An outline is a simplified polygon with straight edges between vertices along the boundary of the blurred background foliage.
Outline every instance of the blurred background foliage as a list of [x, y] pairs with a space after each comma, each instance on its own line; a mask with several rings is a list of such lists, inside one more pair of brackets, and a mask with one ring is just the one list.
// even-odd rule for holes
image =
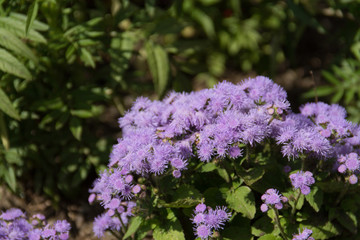
[[[98, 172], [106, 165], [111, 147], [119, 136], [116, 119], [124, 113], [136, 96], [145, 95], [154, 99], [163, 97], [168, 90], [191, 91], [196, 85], [211, 86], [230, 72], [235, 72], [243, 75], [260, 74], [274, 78], [287, 69], [301, 68], [322, 71], [324, 77], [330, 84], [320, 80], [317, 94], [321, 97], [330, 96], [332, 101], [346, 104], [353, 119], [360, 120], [360, 82], [358, 73], [360, 69], [360, 0], [284, 0], [280, 1], [240, 0], [87, 0], [0, 0], [0, 125], [1, 143], [0, 150], [0, 180], [15, 192], [22, 194], [26, 188], [51, 196], [55, 205], [63, 198], [74, 199], [87, 190]], [[308, 63], [314, 57], [322, 62], [315, 67]], [[314, 97], [314, 91], [309, 91], [304, 97]]]

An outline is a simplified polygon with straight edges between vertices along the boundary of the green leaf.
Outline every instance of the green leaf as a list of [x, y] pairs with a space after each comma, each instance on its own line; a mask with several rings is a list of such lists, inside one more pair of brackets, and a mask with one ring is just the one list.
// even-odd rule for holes
[[193, 8], [190, 13], [193, 19], [200, 24], [207, 36], [212, 39], [213, 38], [215, 37], [215, 27], [214, 29], [213, 19], [205, 13], [199, 9], [195, 8]]
[[155, 89], [159, 96], [163, 95], [163, 94], [166, 89], [169, 77], [169, 72], [170, 68], [167, 53], [164, 48], [159, 45], [153, 43], [149, 41], [148, 41], [146, 45], [146, 49], [148, 58], [148, 62], [150, 70], [151, 73], [154, 81]]
[[320, 210], [320, 208], [323, 202], [323, 193], [318, 187], [314, 186], [310, 193], [307, 195], [305, 197], [307, 201], [313, 209], [317, 212], [321, 211]]
[[325, 33], [326, 31], [324, 27], [316, 20], [316, 18], [310, 15], [301, 4], [298, 5], [293, 2], [293, 0], [287, 0], [288, 5], [289, 7], [293, 12], [296, 18], [297, 18], [305, 24], [310, 26], [316, 29], [320, 33]]
[[319, 88], [318, 86], [316, 90], [314, 89], [308, 92], [303, 95], [306, 98], [311, 98], [316, 96], [317, 95], [319, 97], [327, 96], [331, 94], [336, 91], [336, 88], [332, 86], [320, 86]]
[[354, 234], [358, 233], [357, 232], [357, 218], [355, 214], [351, 212], [338, 211], [338, 215], [336, 219], [340, 222], [340, 224], [343, 226], [347, 229]]
[[26, 67], [17, 59], [10, 53], [6, 50], [0, 48], [0, 70], [7, 73], [12, 74], [18, 77], [28, 80], [30, 80], [32, 77], [30, 73]]
[[17, 166], [22, 166], [23, 164], [23, 162], [21, 158], [19, 150], [14, 148], [12, 148], [5, 151], [5, 158], [7, 162], [7, 163], [14, 164], [19, 165]]
[[228, 183], [230, 182], [230, 177], [228, 173], [225, 169], [221, 168], [217, 168], [218, 175], [221, 177]]
[[159, 201], [159, 205], [169, 208], [189, 208], [194, 206], [200, 203], [201, 201], [202, 196], [200, 192], [197, 189], [190, 185], [183, 185], [179, 187], [174, 194], [172, 201], [173, 202], [167, 203], [163, 201]]
[[[37, 20], [34, 20], [32, 24], [32, 28], [39, 31], [47, 31], [49, 28], [50, 27], [46, 24]], [[11, 14], [10, 12], [10, 17], [18, 21], [20, 21], [24, 24], [26, 24], [27, 18], [27, 16], [23, 14], [19, 13], [16, 13], [12, 12]]]
[[39, 6], [38, 4], [38, 0], [35, 0], [30, 6], [27, 13], [26, 25], [25, 30], [25, 34], [28, 35], [29, 29], [31, 29], [33, 23], [37, 15]]
[[25, 57], [37, 63], [38, 61], [37, 57], [35, 55], [29, 47], [21, 40], [13, 34], [5, 29], [1, 28], [0, 29], [0, 45], [12, 51], [18, 55]]
[[246, 225], [236, 226], [225, 227], [225, 228], [221, 235], [223, 240], [238, 240], [251, 239], [251, 235], [250, 228], [249, 224]]
[[311, 236], [315, 239], [317, 240], [328, 239], [335, 236], [339, 235], [340, 233], [339, 231], [334, 224], [329, 221], [325, 222], [317, 220], [319, 219], [314, 219], [314, 222], [309, 224], [300, 224], [300, 229], [307, 228], [311, 230], [313, 232]]
[[208, 162], [210, 163], [207, 163], [201, 167], [200, 172], [210, 172], [216, 169], [216, 165], [214, 163]]
[[28, 35], [25, 35], [24, 23], [20, 20], [14, 18], [6, 17], [0, 17], [0, 28], [3, 28], [7, 30], [17, 36], [22, 38], [26, 38], [35, 42], [43, 43], [47, 42], [45, 38], [39, 33], [33, 29], [29, 29]]
[[84, 65], [91, 66], [93, 68], [95, 68], [95, 63], [91, 54], [87, 49], [83, 48], [81, 48], [81, 57], [82, 61], [86, 64]]
[[263, 216], [257, 220], [256, 221], [251, 227], [251, 231], [252, 235], [259, 237], [266, 234], [267, 233], [271, 233], [274, 229], [274, 227], [272, 223], [271, 222], [270, 218], [266, 216]]
[[168, 211], [167, 222], [164, 224], [160, 224], [154, 229], [153, 234], [153, 238], [156, 240], [185, 240], [185, 237], [180, 223], [177, 219], [173, 212], [169, 209], [166, 210]]
[[20, 117], [17, 111], [13, 106], [9, 99], [3, 90], [0, 87], [0, 110], [2, 111], [9, 116], [15, 119], [20, 120]]
[[266, 234], [257, 239], [260, 240], [282, 240], [282, 238], [278, 236], [275, 236], [271, 234]]
[[13, 192], [17, 191], [16, 190], [16, 181], [15, 172], [13, 168], [13, 166], [12, 168], [11, 166], [7, 168], [7, 172], [6, 170], [5, 173], [4, 177], [5, 181]]
[[335, 85], [340, 85], [341, 83], [334, 75], [327, 71], [323, 70], [322, 73], [322, 74], [327, 81]]
[[228, 192], [226, 200], [230, 208], [235, 210], [237, 212], [242, 213], [242, 215], [250, 219], [253, 219], [255, 215], [256, 211], [255, 200], [254, 196], [250, 188], [246, 186], [243, 186], [238, 188], [234, 191], [235, 190], [231, 190]]
[[125, 239], [129, 237], [136, 232], [142, 223], [143, 222], [143, 218], [139, 217], [141, 216], [135, 216], [137, 217], [133, 217], [130, 222], [128, 227], [127, 231], [124, 236], [123, 239]]
[[81, 121], [76, 117], [72, 117], [74, 118], [71, 118], [69, 125], [70, 123], [70, 130], [75, 138], [80, 141], [81, 139], [82, 130]]

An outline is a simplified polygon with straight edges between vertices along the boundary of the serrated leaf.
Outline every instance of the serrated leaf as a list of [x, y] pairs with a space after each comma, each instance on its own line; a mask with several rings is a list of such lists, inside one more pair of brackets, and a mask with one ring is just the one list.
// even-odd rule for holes
[[35, 0], [30, 6], [28, 10], [27, 15], [25, 31], [25, 35], [28, 35], [29, 29], [31, 29], [33, 23], [37, 15], [39, 6], [38, 4], [38, 0]]
[[307, 201], [313, 209], [317, 212], [319, 212], [321, 206], [323, 202], [323, 193], [318, 187], [314, 186], [309, 194], [305, 196], [305, 197]]
[[124, 240], [129, 237], [136, 232], [142, 223], [143, 222], [143, 218], [139, 217], [141, 216], [137, 216], [132, 218], [127, 229], [127, 231], [124, 236], [123, 238]]
[[238, 188], [234, 191], [235, 190], [230, 190], [227, 194], [226, 202], [228, 203], [229, 207], [237, 212], [242, 213], [242, 215], [250, 219], [253, 219], [255, 215], [256, 211], [255, 200], [254, 196], [250, 188], [246, 186], [243, 186]]
[[47, 42], [45, 38], [39, 33], [33, 29], [29, 29], [28, 35], [25, 35], [24, 23], [21, 21], [14, 18], [6, 17], [0, 17], [0, 28], [3, 28], [7, 30], [17, 36], [21, 38], [26, 38], [35, 42], [45, 43]]
[[36, 57], [32, 51], [26, 44], [13, 34], [5, 29], [1, 28], [0, 29], [0, 45], [10, 50], [19, 55], [27, 58], [37, 63], [38, 61], [37, 57]]
[[91, 54], [87, 49], [83, 48], [81, 48], [81, 58], [83, 62], [84, 62], [86, 66], [87, 65], [92, 66], [90, 67], [95, 68], [95, 63]]
[[20, 120], [20, 117], [17, 111], [13, 106], [11, 102], [3, 90], [0, 87], [0, 110], [2, 111], [9, 116], [15, 119]]
[[75, 138], [80, 141], [81, 139], [82, 129], [81, 122], [78, 118], [74, 117], [72, 118], [71, 119], [69, 125], [70, 123], [70, 130]]
[[32, 77], [30, 73], [26, 67], [17, 59], [10, 53], [6, 50], [0, 48], [0, 70], [7, 73], [12, 74], [18, 77], [28, 80], [30, 80]]

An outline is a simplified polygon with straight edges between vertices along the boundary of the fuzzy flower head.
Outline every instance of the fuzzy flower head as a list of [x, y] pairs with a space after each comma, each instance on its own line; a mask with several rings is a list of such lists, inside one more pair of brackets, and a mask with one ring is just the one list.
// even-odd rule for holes
[[289, 176], [292, 184], [295, 189], [300, 189], [302, 194], [306, 195], [310, 193], [310, 186], [315, 183], [315, 181], [311, 172], [307, 171], [305, 172], [299, 171], [299, 172], [292, 174]]
[[228, 221], [231, 216], [226, 207], [216, 207], [215, 210], [207, 206], [203, 203], [199, 203], [194, 210], [194, 215], [192, 219], [191, 219], [194, 225], [195, 225], [194, 230], [195, 235], [200, 238], [202, 239], [206, 239], [208, 237], [212, 234], [213, 230], [217, 230], [222, 229], [222, 226]]
[[310, 236], [312, 234], [312, 230], [306, 228], [305, 227], [301, 233], [299, 229], [299, 234], [293, 235], [293, 236], [292, 240], [314, 240], [314, 238]]
[[283, 203], [287, 202], [287, 198], [281, 195], [278, 190], [274, 189], [270, 188], [272, 189], [268, 189], [261, 197], [261, 198], [264, 202], [261, 206], [260, 208], [262, 212], [266, 212], [268, 210], [268, 206], [273, 206], [278, 209], [282, 209], [283, 207]]
[[344, 174], [349, 173], [351, 174], [348, 179], [350, 184], [355, 184], [358, 182], [358, 178], [357, 177], [354, 173], [358, 172], [360, 169], [360, 163], [358, 154], [354, 152], [352, 152], [352, 153], [340, 156], [337, 161], [339, 165], [338, 170], [337, 168], [338, 172], [339, 172]]

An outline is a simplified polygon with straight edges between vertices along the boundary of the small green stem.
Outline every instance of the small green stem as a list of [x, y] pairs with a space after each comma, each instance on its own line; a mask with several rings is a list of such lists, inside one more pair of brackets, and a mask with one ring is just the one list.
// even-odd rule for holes
[[335, 206], [337, 206], [345, 195], [349, 188], [349, 184], [347, 182], [345, 186], [346, 187], [344, 187], [338, 196], [335, 202]]
[[291, 212], [291, 218], [292, 220], [295, 214], [296, 210], [296, 209], [298, 202], [299, 199], [301, 195], [301, 191], [302, 190], [298, 189], [298, 194], [295, 199], [294, 205]]
[[120, 221], [122, 227], [121, 228], [123, 232], [124, 236], [126, 234], [127, 230], [127, 229], [121, 218], [121, 216], [118, 217]]
[[275, 207], [271, 206], [275, 213], [275, 220], [274, 218], [277, 227], [279, 228], [281, 235], [284, 238], [282, 239], [288, 240], [288, 239], [285, 233], [283, 228], [282, 227], [280, 223], [279, 216], [278, 208], [277, 210]]
[[10, 147], [10, 145], [8, 137], [7, 130], [5, 122], [4, 116], [0, 111], [0, 130], [1, 140], [5, 150], [8, 150]]
[[113, 230], [109, 230], [111, 234], [115, 237], [120, 240], [122, 239], [122, 237], [114, 232]]

